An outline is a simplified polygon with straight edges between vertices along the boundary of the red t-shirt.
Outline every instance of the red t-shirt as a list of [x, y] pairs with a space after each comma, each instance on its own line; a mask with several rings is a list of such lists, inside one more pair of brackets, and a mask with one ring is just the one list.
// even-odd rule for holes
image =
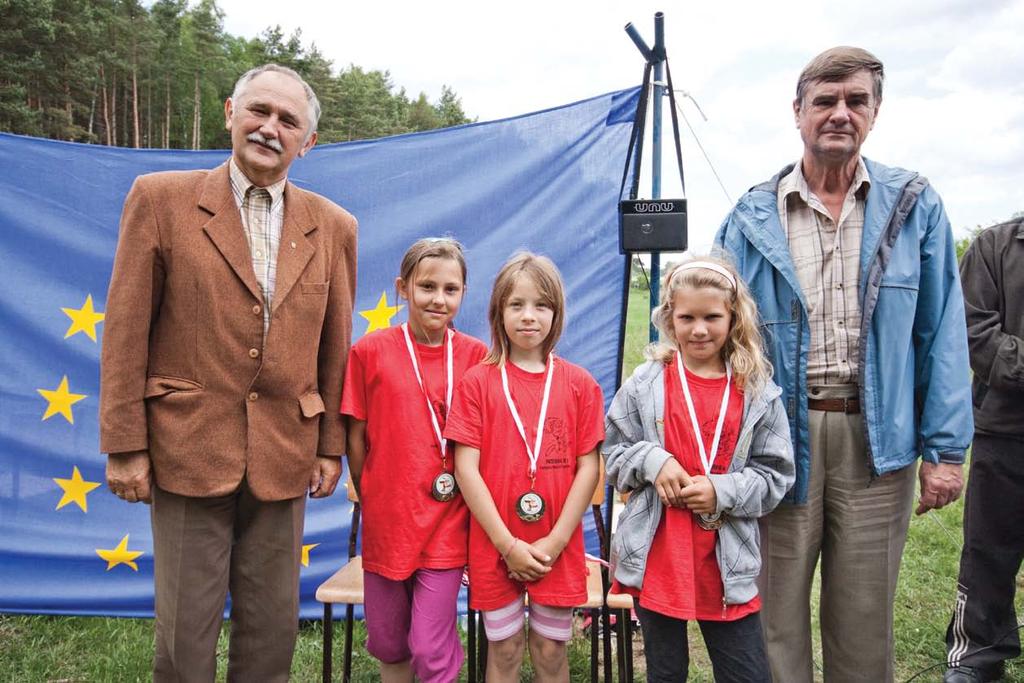
[[[555, 357], [549, 403], [534, 489], [546, 502], [545, 516], [535, 522], [523, 522], [514, 511], [517, 499], [530, 488], [528, 454], [505, 400], [499, 366], [482, 364], [467, 372], [456, 393], [445, 434], [450, 439], [480, 450], [480, 472], [501, 517], [513, 536], [530, 543], [546, 536], [555, 525], [575, 476], [576, 457], [592, 452], [604, 438], [602, 392], [592, 377], [582, 368]], [[586, 601], [586, 572], [582, 531], [579, 527], [547, 575], [537, 581], [523, 585], [509, 578], [506, 565], [478, 522], [470, 519], [470, 570], [471, 608], [486, 611], [504, 606], [526, 590], [532, 602], [555, 607], [572, 607]], [[509, 362], [507, 366], [510, 390], [532, 448], [534, 444], [546, 373], [528, 373]]]
[[[346, 370], [341, 413], [366, 421], [366, 455], [361, 480], [363, 527], [362, 552], [364, 569], [393, 580], [405, 580], [417, 569], [449, 569], [466, 565], [469, 511], [460, 495], [448, 502], [437, 502], [431, 494], [433, 480], [441, 471], [440, 451], [421, 389], [416, 379], [401, 327], [397, 326], [366, 335], [352, 347]], [[422, 378], [443, 431], [445, 424], [445, 345], [431, 347], [414, 342]], [[456, 386], [464, 374], [487, 354], [483, 342], [456, 331], [453, 340], [453, 380]], [[447, 471], [454, 472], [453, 444], [448, 444]]]
[[[666, 507], [649, 551], [642, 588], [639, 592], [629, 587], [619, 587], [620, 591], [639, 596], [641, 606], [664, 615], [685, 620], [734, 621], [760, 610], [759, 596], [742, 605], [725, 605], [722, 580], [716, 556], [717, 531], [701, 529], [694, 514], [684, 508]], [[665, 447], [691, 476], [704, 474], [703, 468], [674, 358], [665, 368]], [[706, 451], [710, 455], [727, 378], [706, 379], [687, 371], [686, 375]], [[743, 411], [743, 394], [733, 382], [718, 451], [711, 473], [720, 474], [728, 471], [740, 430]]]

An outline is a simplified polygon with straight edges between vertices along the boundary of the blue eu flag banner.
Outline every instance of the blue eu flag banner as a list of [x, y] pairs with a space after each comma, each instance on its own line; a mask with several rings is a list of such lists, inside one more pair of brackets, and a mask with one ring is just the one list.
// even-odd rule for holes
[[[119, 500], [105, 488], [105, 457], [98, 451], [99, 356], [108, 287], [123, 200], [137, 175], [158, 171], [216, 167], [227, 159], [227, 151], [132, 150], [66, 143], [0, 134], [0, 535], [0, 612], [152, 616], [152, 546], [148, 507]], [[451, 235], [466, 245], [471, 285], [457, 322], [469, 333], [487, 340], [486, 309], [490, 285], [501, 264], [515, 251], [524, 248], [549, 255], [561, 269], [567, 286], [569, 320], [558, 353], [592, 372], [610, 400], [616, 385], [624, 258], [617, 249], [617, 195], [639, 91], [635, 88], [516, 118], [371, 141], [320, 146], [292, 166], [289, 179], [344, 206], [359, 219], [359, 266], [353, 337], [405, 320], [392, 287], [403, 252], [419, 237]], [[315, 587], [346, 562], [350, 504], [341, 490], [333, 498], [308, 502], [301, 571], [302, 616], [319, 615]], [[588, 548], [598, 550], [592, 526], [587, 524]]]

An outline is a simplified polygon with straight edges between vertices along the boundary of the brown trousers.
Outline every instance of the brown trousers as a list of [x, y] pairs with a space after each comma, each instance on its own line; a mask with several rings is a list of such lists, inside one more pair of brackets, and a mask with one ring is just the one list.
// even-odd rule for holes
[[151, 518], [153, 532], [156, 610], [153, 681], [210, 682], [216, 677], [217, 644], [228, 592], [231, 596], [231, 628], [227, 681], [288, 681], [297, 631], [299, 570], [305, 503], [305, 497], [267, 503], [254, 498], [244, 479], [238, 490], [230, 495], [211, 498], [184, 497], [154, 487]]
[[[853, 681], [880, 683], [893, 680], [893, 603], [914, 493], [916, 467], [910, 466], [872, 481], [865, 448], [862, 415], [811, 410], [809, 423], [811, 460], [808, 499], [804, 506], [782, 505], [761, 521], [763, 567], [759, 581], [766, 646], [774, 680], [787, 683], [809, 683], [814, 680], [810, 617], [811, 587], [819, 555], [821, 559], [820, 620], [824, 681], [842, 683]], [[855, 385], [811, 387], [811, 398], [836, 398], [856, 396]]]

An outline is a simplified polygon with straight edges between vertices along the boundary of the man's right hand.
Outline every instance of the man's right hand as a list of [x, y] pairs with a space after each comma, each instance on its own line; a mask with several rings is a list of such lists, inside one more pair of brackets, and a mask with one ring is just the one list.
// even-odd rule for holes
[[685, 503], [681, 495], [682, 490], [694, 482], [674, 457], [665, 461], [654, 482], [655, 490], [664, 505], [678, 507], [685, 507]]
[[147, 451], [136, 451], [123, 453], [110, 453], [107, 458], [106, 475], [108, 487], [116, 496], [131, 503], [140, 502], [151, 503], [151, 494], [152, 476], [150, 459]]

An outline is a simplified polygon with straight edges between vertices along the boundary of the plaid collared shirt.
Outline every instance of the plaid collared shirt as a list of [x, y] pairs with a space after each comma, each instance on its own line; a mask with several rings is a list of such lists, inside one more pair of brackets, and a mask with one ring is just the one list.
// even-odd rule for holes
[[807, 301], [810, 331], [810, 347], [807, 376], [807, 385], [856, 383], [861, 313], [858, 291], [860, 251], [864, 223], [865, 199], [870, 182], [864, 162], [860, 160], [852, 183], [845, 198], [837, 225], [819, 198], [810, 191], [799, 161], [791, 173], [781, 179], [778, 188], [778, 203], [782, 225], [787, 237], [797, 276]]
[[239, 209], [250, 250], [254, 272], [263, 294], [264, 339], [269, 328], [272, 299], [276, 282], [277, 257], [283, 223], [285, 179], [262, 189], [253, 184], [237, 166], [232, 158], [229, 163], [230, 182], [235, 202]]

